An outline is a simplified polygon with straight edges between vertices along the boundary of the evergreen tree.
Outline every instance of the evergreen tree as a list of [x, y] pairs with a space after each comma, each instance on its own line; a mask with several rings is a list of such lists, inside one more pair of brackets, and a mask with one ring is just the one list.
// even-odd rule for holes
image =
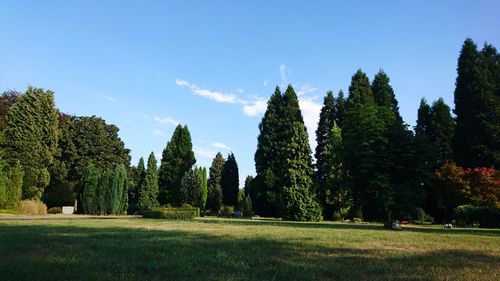
[[230, 153], [227, 159], [224, 164], [221, 175], [221, 184], [223, 199], [223, 204], [227, 206], [237, 206], [238, 202], [239, 182], [239, 175], [238, 166], [235, 158], [233, 153]]
[[257, 149], [255, 155], [256, 177], [253, 184], [254, 190], [252, 200], [257, 213], [264, 216], [277, 216], [279, 205], [279, 195], [281, 188], [277, 180], [280, 173], [278, 169], [282, 157], [280, 156], [282, 149], [282, 140], [281, 136], [284, 122], [283, 120], [282, 97], [279, 87], [276, 87], [274, 94], [270, 98], [268, 102], [266, 111], [262, 120], [259, 126], [259, 132]]
[[133, 179], [129, 180], [128, 195], [128, 207], [127, 212], [131, 214], [138, 210], [139, 191], [141, 187], [144, 183], [146, 172], [143, 156], [139, 160], [137, 167], [131, 167], [131, 174]]
[[463, 167], [494, 166], [498, 169], [500, 165], [500, 90], [500, 56], [492, 45], [485, 45], [482, 51], [478, 52], [476, 44], [469, 38], [464, 43], [458, 61], [456, 85], [454, 94], [456, 121], [456, 131], [453, 142], [454, 157], [459, 165]]
[[245, 196], [250, 195], [252, 193], [253, 193], [252, 185], [254, 178], [253, 176], [249, 175], [245, 178], [244, 188]]
[[201, 180], [201, 197], [198, 206], [199, 206], [201, 210], [205, 210], [207, 200], [208, 192], [208, 191], [207, 171], [205, 167], [200, 167], [199, 169]]
[[22, 187], [23, 171], [18, 161], [13, 167], [2, 167], [0, 170], [0, 208], [5, 209], [11, 209], [15, 210], [17, 208], [22, 196]]
[[123, 213], [126, 209], [127, 203], [127, 183], [128, 181], [126, 168], [122, 165], [116, 167], [112, 177], [111, 183], [109, 188], [107, 189], [110, 194], [110, 201], [109, 205], [112, 207], [108, 210], [108, 214], [119, 214]]
[[106, 170], [101, 170], [99, 176], [99, 180], [97, 192], [97, 207], [96, 214], [103, 215], [112, 213], [112, 202], [113, 198], [112, 197], [111, 186], [113, 175], [113, 171], [110, 169], [104, 169]]
[[82, 191], [80, 197], [81, 195], [81, 201], [82, 210], [84, 214], [96, 214], [98, 209], [98, 204], [97, 199], [98, 195], [97, 193], [99, 182], [99, 172], [93, 164], [89, 164], [86, 168], [83, 174], [81, 186]]
[[181, 204], [189, 204], [192, 206], [199, 206], [201, 201], [202, 191], [202, 182], [200, 172], [196, 166], [186, 172], [181, 181], [181, 190], [180, 188], [181, 195], [180, 200], [181, 198]]
[[350, 175], [350, 184], [352, 189], [353, 205], [350, 215], [358, 217], [363, 216], [366, 220], [390, 221], [390, 213], [393, 206], [393, 192], [387, 165], [388, 149], [388, 145], [389, 141], [387, 136], [389, 124], [395, 119], [394, 115], [391, 111], [380, 109], [372, 102], [368, 102], [357, 107], [349, 109], [343, 127], [343, 139], [345, 155], [345, 163]]
[[148, 159], [147, 168], [145, 172], [144, 180], [141, 181], [141, 185], [139, 191], [138, 209], [143, 210], [150, 209], [159, 205], [158, 200], [158, 196], [159, 192], [158, 187], [158, 179], [157, 162], [153, 152], [151, 152]]
[[221, 153], [217, 153], [215, 157], [212, 162], [210, 169], [209, 167], [208, 190], [206, 208], [217, 214], [220, 210], [222, 206], [222, 199], [223, 199], [221, 182], [222, 172], [224, 166], [225, 160]]
[[159, 200], [161, 204], [171, 203], [178, 206], [181, 202], [180, 197], [181, 180], [185, 173], [190, 170], [196, 161], [192, 147], [191, 137], [187, 126], [178, 125], [175, 130], [171, 139], [163, 151], [159, 173], [159, 185], [160, 191]]
[[31, 198], [40, 199], [44, 189], [50, 182], [50, 175], [47, 168], [52, 164], [54, 155], [57, 149], [58, 135], [58, 125], [57, 112], [54, 103], [54, 99], [53, 92], [37, 88], [29, 87], [25, 93], [20, 97], [18, 102], [11, 106], [7, 112], [6, 119], [5, 137], [6, 157], [10, 165], [14, 165], [19, 161], [24, 170], [23, 187], [23, 198]]
[[371, 86], [375, 103], [379, 106], [387, 108], [393, 111], [396, 116], [399, 120], [402, 120], [401, 115], [400, 117], [398, 103], [395, 96], [393, 89], [389, 83], [390, 79], [384, 71], [380, 70], [375, 76]]
[[444, 102], [442, 98], [440, 98], [434, 102], [431, 108], [429, 116], [428, 133], [431, 142], [436, 146], [437, 150], [437, 162], [442, 163], [452, 160], [452, 140], [454, 132], [454, 122], [452, 118], [450, 113], [450, 109]]
[[350, 190], [347, 185], [347, 177], [344, 165], [344, 150], [342, 140], [341, 129], [334, 123], [327, 136], [327, 142], [325, 147], [326, 169], [325, 185], [320, 190], [319, 197], [324, 207], [324, 215], [329, 218], [332, 216], [333, 212], [338, 213], [341, 217], [342, 220], [347, 213], [351, 204], [351, 199]]
[[339, 127], [342, 128], [342, 125], [345, 118], [346, 105], [346, 101], [344, 97], [344, 94], [342, 90], [339, 90], [337, 98], [335, 99], [336, 117], [336, 122]]
[[366, 74], [359, 68], [358, 71], [353, 75], [351, 79], [351, 83], [349, 87], [349, 95], [346, 102], [346, 106], [347, 110], [349, 110], [363, 104], [374, 101], [371, 86], [368, 78]]
[[323, 106], [320, 113], [320, 117], [317, 130], [316, 131], [316, 139], [317, 143], [315, 155], [316, 161], [316, 180], [317, 184], [316, 189], [321, 203], [325, 209], [326, 216], [330, 218], [331, 212], [331, 208], [328, 207], [325, 201], [326, 197], [325, 196], [326, 181], [329, 171], [327, 150], [328, 142], [328, 138], [336, 119], [336, 109], [333, 94], [330, 90], [324, 98]]

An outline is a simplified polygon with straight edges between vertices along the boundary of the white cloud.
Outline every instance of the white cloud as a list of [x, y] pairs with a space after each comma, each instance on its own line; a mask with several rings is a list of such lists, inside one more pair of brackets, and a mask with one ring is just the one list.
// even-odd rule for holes
[[266, 87], [268, 85], [269, 79], [265, 79], [263, 83], [264, 86]]
[[115, 103], [118, 103], [119, 100], [118, 99], [111, 96], [104, 96], [104, 98], [108, 101]]
[[176, 126], [180, 123], [179, 122], [172, 118], [168, 117], [164, 118], [156, 117], [153, 119], [160, 124], [163, 125], [171, 125]]
[[245, 115], [250, 116], [255, 116], [261, 114], [262, 114], [266, 111], [267, 107], [267, 101], [264, 99], [256, 99], [256, 100], [250, 103], [243, 106], [242, 109]]
[[240, 88], [239, 88], [234, 91], [240, 94], [242, 94], [244, 91], [244, 89]]
[[310, 93], [314, 92], [318, 89], [314, 87], [311, 84], [307, 83], [303, 85], [302, 86], [298, 92], [297, 90], [297, 96], [303, 96]]
[[206, 89], [201, 88], [195, 84], [190, 84], [190, 83], [186, 81], [181, 79], [177, 79], [176, 82], [177, 85], [182, 87], [186, 87], [190, 89], [194, 94], [222, 103], [237, 103], [240, 101], [239, 100], [236, 96], [232, 94], [228, 94], [220, 92], [213, 91]]
[[232, 148], [227, 145], [223, 143], [217, 142], [210, 144], [214, 147], [227, 150], [232, 150], [230, 149]]
[[159, 136], [165, 136], [165, 133], [162, 131], [158, 129], [154, 129], [153, 132], [154, 135]]
[[314, 97], [310, 98], [300, 97], [299, 100], [299, 106], [300, 106], [304, 121], [308, 134], [309, 138], [309, 142], [313, 151], [316, 147], [315, 132], [317, 128], [319, 120], [319, 116], [322, 106], [322, 104], [316, 102]]
[[281, 81], [284, 85], [287, 81], [286, 70], [286, 66], [285, 64], [282, 64], [279, 66], [280, 74]]
[[213, 151], [209, 149], [203, 147], [197, 146], [196, 145], [193, 149], [196, 158], [207, 158], [211, 159], [214, 158], [216, 153]]

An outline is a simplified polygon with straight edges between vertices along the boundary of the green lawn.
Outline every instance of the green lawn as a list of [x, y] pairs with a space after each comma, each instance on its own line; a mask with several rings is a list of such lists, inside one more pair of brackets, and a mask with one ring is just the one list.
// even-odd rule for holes
[[438, 227], [413, 227], [398, 231], [387, 230], [378, 225], [363, 225], [332, 223], [299, 223], [272, 221], [213, 219], [199, 219], [195, 221], [166, 221], [147, 219], [105, 219], [67, 220], [60, 216], [61, 220], [0, 220], [0, 280], [194, 280], [429, 280], [500, 280], [500, 230], [442, 229]]

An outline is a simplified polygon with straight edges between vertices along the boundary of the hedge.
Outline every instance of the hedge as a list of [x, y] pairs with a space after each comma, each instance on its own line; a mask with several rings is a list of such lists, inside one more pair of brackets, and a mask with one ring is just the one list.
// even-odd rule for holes
[[193, 219], [200, 216], [200, 209], [196, 207], [181, 207], [177, 208], [170, 207], [166, 208], [153, 208], [150, 210], [145, 210], [141, 212], [144, 218], [168, 219], [175, 220], [186, 220]]
[[462, 226], [470, 226], [477, 225], [481, 227], [488, 228], [500, 228], [500, 208], [484, 207], [477, 207], [470, 205], [463, 205], [455, 208], [455, 223]]

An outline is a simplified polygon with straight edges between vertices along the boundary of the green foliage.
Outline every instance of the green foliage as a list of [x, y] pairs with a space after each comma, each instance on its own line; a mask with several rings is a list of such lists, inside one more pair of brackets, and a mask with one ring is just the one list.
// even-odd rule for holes
[[346, 106], [346, 101], [344, 97], [344, 94], [342, 90], [341, 89], [338, 93], [336, 100], [335, 98], [336, 117], [335, 121], [340, 128], [342, 128], [342, 125], [345, 118]]
[[158, 179], [157, 162], [153, 152], [149, 156], [148, 161], [147, 168], [145, 172], [144, 179], [140, 181], [141, 185], [140, 185], [138, 193], [139, 197], [138, 202], [138, 210], [145, 210], [150, 209], [159, 205], [158, 200], [159, 189], [158, 186]]
[[190, 220], [200, 216], [200, 209], [196, 207], [186, 206], [182, 207], [174, 208], [154, 208], [150, 210], [145, 210], [141, 212], [144, 218], [166, 219], [173, 220]]
[[88, 214], [96, 214], [99, 207], [98, 200], [99, 173], [97, 169], [93, 164], [89, 164], [86, 168], [82, 177], [81, 186], [82, 191], [80, 196], [81, 196], [80, 200], [82, 207], [83, 213]]
[[111, 183], [110, 188], [108, 188], [110, 204], [111, 209], [108, 209], [108, 214], [120, 214], [126, 211], [127, 201], [127, 187], [128, 185], [127, 172], [124, 166], [120, 165], [115, 168], [112, 179]]
[[186, 172], [181, 181], [181, 188], [180, 190], [181, 194], [180, 199], [181, 204], [188, 204], [196, 206], [200, 205], [202, 194], [202, 182], [200, 172], [196, 166]]
[[202, 210], [205, 210], [208, 194], [208, 188], [207, 171], [205, 167], [200, 167], [199, 169], [201, 180], [201, 196], [198, 207]]
[[11, 209], [15, 209], [17, 208], [22, 196], [22, 187], [23, 175], [24, 173], [18, 161], [12, 168], [8, 168], [7, 167], [8, 171], [0, 170], [0, 208]]
[[239, 175], [238, 166], [235, 158], [233, 153], [230, 153], [227, 159], [224, 164], [221, 175], [221, 184], [223, 199], [223, 205], [237, 206], [238, 202], [239, 182]]
[[462, 205], [455, 208], [454, 212], [454, 219], [456, 224], [462, 226], [468, 227], [478, 225], [476, 226], [487, 228], [500, 228], [500, 208], [484, 207], [477, 207], [470, 205]]
[[58, 136], [57, 123], [58, 125], [57, 112], [54, 103], [54, 99], [53, 92], [37, 88], [28, 87], [27, 91], [19, 99], [19, 101], [12, 105], [7, 112], [6, 119], [5, 137], [6, 157], [10, 165], [14, 165], [19, 161], [24, 170], [23, 183], [23, 198], [31, 198], [40, 199], [43, 193], [44, 188], [48, 185], [50, 178], [48, 167], [52, 164], [57, 148]]
[[241, 212], [242, 212], [244, 217], [252, 217], [254, 212], [253, 213], [252, 201], [250, 196], [248, 195], [246, 195], [241, 205]]
[[178, 205], [181, 203], [180, 193], [182, 176], [188, 171], [189, 171], [196, 162], [192, 148], [191, 136], [187, 126], [178, 125], [175, 130], [170, 141], [168, 142], [166, 147], [163, 151], [159, 173], [159, 188], [160, 192], [159, 197], [159, 203], [163, 205], [168, 203]]
[[222, 206], [222, 190], [221, 183], [222, 171], [224, 166], [225, 160], [221, 153], [217, 153], [215, 157], [212, 162], [210, 169], [209, 167], [208, 190], [206, 208], [217, 214], [220, 210]]
[[234, 206], [226, 206], [226, 205], [222, 207], [220, 214], [221, 217], [229, 218], [234, 216], [235, 210], [234, 211]]
[[397, 118], [397, 119], [402, 120], [401, 115], [400, 117], [398, 103], [395, 96], [393, 89], [390, 85], [390, 79], [384, 71], [380, 70], [375, 76], [373, 80], [371, 88], [372, 88], [373, 96], [375, 103], [380, 106], [387, 108], [393, 111]]
[[130, 167], [129, 171], [128, 192], [128, 204], [127, 213], [131, 214], [135, 213], [138, 209], [139, 195], [139, 191], [141, 187], [144, 183], [146, 172], [143, 156], [139, 160], [137, 167]]
[[493, 166], [500, 170], [500, 98], [499, 94], [500, 84], [500, 56], [493, 46], [486, 44], [479, 53], [476, 45], [469, 37], [464, 43], [458, 61], [456, 84], [454, 95], [456, 120], [456, 132], [453, 141], [453, 147], [454, 157], [459, 165], [466, 168]]
[[351, 81], [349, 88], [349, 94], [346, 103], [346, 109], [349, 110], [366, 103], [372, 103], [374, 100], [370, 83], [368, 78], [364, 72], [359, 68], [356, 73], [352, 76]]

